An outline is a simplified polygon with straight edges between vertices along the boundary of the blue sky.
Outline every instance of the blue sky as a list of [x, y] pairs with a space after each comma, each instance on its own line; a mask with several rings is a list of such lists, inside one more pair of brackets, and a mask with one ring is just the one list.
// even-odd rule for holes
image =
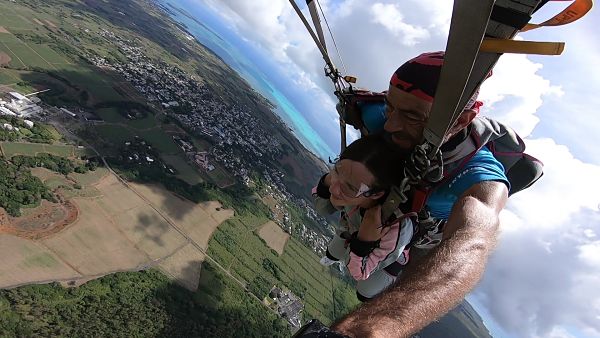
[[[484, 102], [483, 114], [510, 124], [525, 138], [529, 152], [545, 162], [545, 175], [534, 187], [513, 196], [502, 213], [500, 242], [488, 265], [484, 278], [469, 297], [483, 314], [486, 322], [496, 337], [600, 337], [600, 205], [600, 152], [596, 148], [600, 141], [600, 119], [595, 117], [600, 104], [600, 69], [597, 65], [600, 45], [595, 33], [600, 14], [593, 10], [588, 16], [576, 23], [560, 28], [546, 28], [522, 34], [519, 38], [544, 41], [566, 41], [564, 55], [551, 57], [508, 55], [502, 56], [493, 76], [483, 85], [480, 97]], [[323, 75], [322, 58], [287, 0], [176, 0], [190, 10], [198, 13], [243, 55], [235, 58], [248, 60], [244, 67], [256, 77], [265, 77], [252, 85], [266, 87], [264, 80], [285, 96], [291, 106], [288, 119], [299, 123], [294, 127], [309, 138], [312, 132], [318, 134], [334, 153], [338, 149], [339, 137], [331, 84]], [[321, 0], [349, 74], [359, 77], [359, 86], [384, 91], [393, 71], [404, 61], [422, 52], [444, 49], [452, 3], [446, 0], [417, 1]], [[533, 20], [542, 21], [568, 3], [552, 3]]]

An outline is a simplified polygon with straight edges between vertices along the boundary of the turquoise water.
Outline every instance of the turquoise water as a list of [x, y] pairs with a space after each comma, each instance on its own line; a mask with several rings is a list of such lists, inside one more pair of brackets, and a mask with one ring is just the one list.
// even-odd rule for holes
[[[192, 35], [201, 43], [210, 49], [234, 69], [256, 90], [268, 99], [276, 106], [275, 111], [289, 127], [304, 146], [323, 159], [336, 155], [334, 151], [319, 135], [300, 111], [273, 83], [254, 63], [259, 62], [265, 67], [265, 60], [253, 60], [252, 57], [258, 58], [260, 54], [233, 32], [217, 18], [217, 14], [213, 13], [205, 6], [197, 1], [183, 0], [159, 0], [159, 2], [170, 9], [174, 13], [170, 16], [178, 22], [184, 24]], [[196, 20], [194, 20], [176, 11], [173, 7], [183, 9]]]

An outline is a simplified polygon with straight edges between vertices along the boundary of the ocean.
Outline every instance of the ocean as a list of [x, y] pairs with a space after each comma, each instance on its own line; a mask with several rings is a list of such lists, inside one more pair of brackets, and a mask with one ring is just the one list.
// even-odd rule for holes
[[[240, 37], [203, 3], [199, 1], [189, 0], [157, 0], [157, 2], [170, 9], [171, 18], [187, 27], [189, 32], [202, 44], [211, 50], [220, 57], [231, 67], [235, 70], [258, 92], [264, 96], [275, 105], [274, 111], [282, 119], [304, 146], [324, 160], [337, 155], [331, 147], [310, 124], [303, 114], [285, 94], [275, 86], [276, 79], [271, 78], [259, 68], [265, 69], [268, 65], [260, 53], [244, 39]], [[193, 19], [174, 9], [180, 9], [189, 14]]]

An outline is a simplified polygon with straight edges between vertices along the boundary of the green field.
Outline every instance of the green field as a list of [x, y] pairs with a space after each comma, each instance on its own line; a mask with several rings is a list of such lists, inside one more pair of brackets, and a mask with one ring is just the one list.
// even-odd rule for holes
[[34, 24], [33, 22], [30, 22], [21, 16], [10, 13], [4, 13], [0, 15], [0, 22], [2, 26], [10, 30], [11, 28], [16, 29], [27, 29], [31, 28]]
[[21, 41], [14, 35], [10, 33], [0, 33], [0, 42], [17, 43]]
[[28, 46], [38, 54], [47, 62], [53, 64], [63, 64], [68, 62], [50, 47], [46, 45], [38, 44], [28, 44]]
[[44, 69], [53, 69], [53, 67], [41, 57], [25, 44], [21, 42], [2, 42], [8, 48], [24, 63], [29, 67], [38, 67]]
[[100, 167], [93, 171], [90, 171], [84, 174], [74, 173], [69, 174], [69, 178], [73, 179], [78, 183], [83, 186], [88, 186], [96, 183], [103, 177], [108, 173], [108, 169]]
[[114, 125], [99, 125], [94, 127], [103, 139], [115, 145], [122, 145], [126, 142], [132, 140], [137, 134], [133, 133], [130, 129], [122, 126]]
[[151, 130], [139, 131], [139, 136], [143, 138], [155, 148], [159, 150], [163, 154], [174, 154], [181, 153], [181, 150], [177, 144], [173, 141], [172, 137], [165, 133], [162, 129], [155, 128]]
[[11, 157], [18, 154], [31, 156], [41, 152], [45, 152], [44, 146], [43, 144], [23, 143], [17, 143], [3, 142], [1, 145], [3, 153], [5, 157]]
[[10, 73], [4, 69], [1, 69], [0, 67], [0, 85], [5, 84], [12, 84], [17, 82], [20, 81], [19, 79], [15, 77]]
[[50, 153], [58, 156], [69, 157], [74, 157], [74, 146], [70, 145], [52, 145], [37, 143], [30, 143], [8, 142], [1, 142], [0, 146], [5, 157], [11, 157], [15, 155], [23, 155], [32, 156], [38, 153]]
[[177, 177], [182, 179], [188, 183], [192, 185], [204, 182], [200, 175], [198, 171], [185, 161], [183, 153], [180, 155], [161, 155], [161, 157], [165, 163], [173, 167], [177, 172]]
[[[229, 220], [219, 226], [209, 244], [209, 254], [234, 274], [251, 285], [258, 283], [259, 290], [266, 285], [274, 285], [285, 286], [298, 295], [302, 296], [305, 307], [305, 317], [317, 318], [328, 323], [343, 315], [358, 303], [354, 289], [330, 274], [328, 269], [318, 263], [319, 258], [309, 249], [305, 247], [293, 238], [289, 239], [282, 256], [278, 255], [266, 245], [262, 239], [253, 231], [268, 219], [245, 214]], [[260, 299], [266, 294], [256, 294]], [[264, 288], [260, 291], [265, 292]]]
[[[14, 68], [20, 68], [25, 67], [25, 64], [19, 60], [16, 56], [6, 44], [2, 42], [0, 42], [0, 51], [5, 53], [11, 57], [11, 61], [9, 62], [8, 66]], [[0, 36], [3, 36], [7, 34], [1, 34], [0, 32]]]
[[96, 114], [101, 117], [104, 121], [109, 122], [124, 122], [126, 121], [119, 113], [117, 108], [100, 108], [95, 111]]
[[128, 119], [126, 123], [130, 126], [136, 129], [140, 129], [140, 130], [152, 128], [156, 126], [157, 126], [157, 122], [154, 118], [153, 116], [147, 116], [144, 118], [142, 118], [130, 120]]

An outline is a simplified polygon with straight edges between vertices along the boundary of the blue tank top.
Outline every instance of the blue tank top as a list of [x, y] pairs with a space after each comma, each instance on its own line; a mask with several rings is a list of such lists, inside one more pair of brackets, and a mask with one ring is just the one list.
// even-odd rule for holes
[[477, 183], [485, 181], [496, 181], [505, 183], [510, 188], [509, 182], [505, 175], [503, 165], [494, 157], [489, 149], [485, 146], [477, 152], [461, 170], [432, 192], [426, 203], [430, 210], [432, 217], [439, 219], [448, 219], [452, 208], [456, 200], [467, 190], [472, 186]]

